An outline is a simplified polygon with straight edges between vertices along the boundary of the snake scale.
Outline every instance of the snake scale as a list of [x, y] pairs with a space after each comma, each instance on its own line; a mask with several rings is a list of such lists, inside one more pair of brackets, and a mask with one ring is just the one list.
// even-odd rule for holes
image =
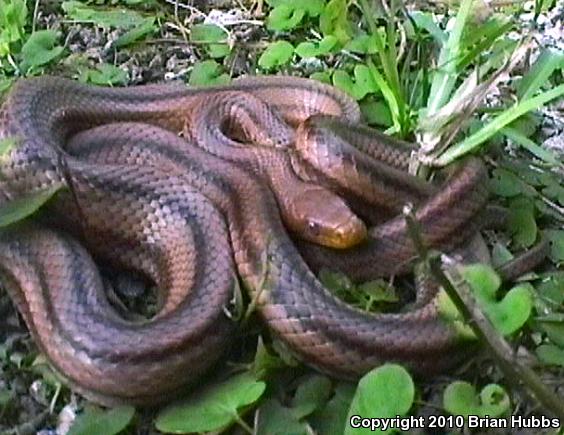
[[[279, 172], [269, 169], [277, 164], [300, 174], [310, 188], [322, 182], [340, 195], [366, 204], [369, 215], [378, 205], [391, 217], [407, 202], [414, 202], [423, 237], [431, 248], [451, 249], [472, 237], [478, 229], [476, 217], [487, 201], [484, 166], [477, 157], [468, 159], [439, 187], [408, 176], [404, 168], [411, 149], [361, 126], [358, 106], [341, 92], [310, 80], [286, 77], [246, 78], [227, 86], [198, 89], [172, 85], [151, 85], [120, 89], [100, 88], [50, 76], [19, 81], [7, 98], [0, 113], [0, 138], [12, 138], [16, 146], [0, 161], [0, 205], [44, 189], [63, 187], [43, 211], [50, 224], [21, 223], [0, 234], [0, 277], [42, 352], [77, 391], [101, 403], [151, 404], [169, 398], [170, 393], [195, 380], [223, 355], [235, 327], [227, 312], [236, 282], [240, 279], [269, 330], [300, 359], [326, 373], [343, 378], [355, 378], [385, 361], [399, 361], [418, 373], [436, 373], [451, 365], [463, 346], [453, 328], [440, 319], [435, 288], [409, 312], [369, 314], [350, 307], [329, 293], [311, 270], [328, 264], [362, 279], [406, 272], [415, 253], [402, 217], [393, 217], [368, 228], [368, 241], [346, 252], [300, 241], [300, 252], [281, 219], [280, 193], [272, 193]], [[158, 286], [160, 311], [152, 319], [134, 322], [123, 319], [109, 303], [91, 254], [126, 269], [140, 271]], [[337, 141], [354, 143], [343, 151], [327, 150]], [[319, 142], [318, 155], [307, 149], [311, 141]], [[238, 137], [257, 143], [256, 151]]]

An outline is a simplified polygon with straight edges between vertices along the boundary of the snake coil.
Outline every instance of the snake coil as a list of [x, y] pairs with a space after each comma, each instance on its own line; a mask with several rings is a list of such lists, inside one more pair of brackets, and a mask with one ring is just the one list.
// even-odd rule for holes
[[[361, 149], [370, 138], [368, 130], [351, 128], [359, 122], [359, 106], [339, 91], [310, 80], [286, 77], [242, 79], [227, 87], [192, 89], [176, 86], [141, 86], [123, 89], [104, 89], [50, 76], [19, 81], [0, 111], [0, 138], [13, 138], [16, 146], [0, 163], [0, 205], [46, 189], [64, 187], [50, 203], [46, 213], [57, 228], [25, 223], [0, 235], [0, 277], [41, 350], [78, 391], [99, 402], [147, 404], [168, 398], [170, 392], [195, 379], [219, 357], [231, 337], [233, 323], [226, 314], [237, 275], [257, 302], [257, 310], [271, 332], [305, 363], [338, 377], [354, 378], [385, 361], [397, 361], [420, 373], [434, 373], [449, 365], [461, 344], [453, 328], [441, 320], [435, 294], [410, 312], [371, 315], [348, 306], [326, 290], [302, 258], [281, 220], [275, 196], [261, 177], [261, 167], [276, 165], [284, 145], [276, 142], [251, 171], [236, 156], [254, 151], [232, 148], [231, 159], [214, 151], [220, 144], [203, 109], [213, 101], [247, 94], [264, 103], [249, 113], [264, 120], [263, 105], [278, 114], [293, 135], [297, 126], [315, 114], [340, 117], [342, 125], [358, 136], [350, 138], [330, 125], [328, 134], [312, 121], [308, 134], [327, 148], [339, 138], [358, 142]], [[408, 193], [420, 201], [416, 214], [430, 247], [449, 250], [473, 235], [478, 228], [471, 223], [487, 201], [484, 166], [477, 158], [468, 159], [440, 189], [403, 174], [400, 164], [380, 164], [385, 174], [369, 173], [365, 170], [381, 156], [377, 150], [391, 150], [386, 139], [378, 135], [367, 148], [375, 150], [372, 156], [354, 149], [340, 162], [324, 162], [339, 172], [345, 163], [351, 171], [340, 174], [319, 174], [311, 167], [306, 171], [313, 183], [323, 178], [349, 194], [358, 180], [404, 203]], [[360, 279], [403, 272], [415, 253], [402, 218], [394, 218], [370, 229], [368, 242], [348, 253], [310, 245], [302, 247], [305, 259], [313, 266], [333, 265]], [[160, 288], [160, 311], [152, 320], [132, 322], [121, 318], [106, 299], [102, 281], [85, 246], [94, 257], [101, 257], [127, 269], [140, 270]], [[183, 138], [177, 136], [188, 124], [193, 130]], [[409, 150], [392, 155], [402, 160]], [[271, 134], [287, 135], [273, 126]], [[60, 168], [61, 154], [67, 169]], [[200, 147], [205, 136], [207, 151]]]

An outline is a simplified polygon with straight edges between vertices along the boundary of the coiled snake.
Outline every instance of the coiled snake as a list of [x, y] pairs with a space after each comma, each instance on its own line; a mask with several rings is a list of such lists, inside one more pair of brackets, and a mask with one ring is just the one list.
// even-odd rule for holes
[[[416, 214], [429, 247], [449, 250], [477, 233], [476, 215], [486, 206], [485, 170], [480, 160], [472, 157], [459, 167], [439, 189], [404, 173], [410, 149], [391, 146], [392, 140], [357, 125], [360, 117], [357, 105], [335, 89], [306, 79], [277, 77], [242, 79], [227, 87], [188, 89], [178, 86], [145, 86], [123, 89], [104, 89], [50, 76], [19, 81], [0, 111], [0, 138], [13, 138], [16, 147], [0, 162], [0, 204], [49, 188], [66, 185], [49, 204], [45, 214], [59, 229], [28, 223], [4, 231], [0, 237], [0, 277], [42, 351], [77, 390], [99, 402], [147, 404], [168, 398], [171, 391], [196, 378], [220, 357], [233, 332], [233, 323], [225, 313], [239, 276], [270, 331], [304, 362], [336, 376], [352, 379], [384, 361], [397, 361], [420, 373], [438, 372], [450, 364], [461, 344], [454, 330], [439, 317], [435, 288], [410, 311], [391, 314], [370, 314], [351, 308], [330, 294], [311, 271], [288, 234], [279, 212], [295, 215], [301, 212], [280, 204], [286, 183], [281, 174], [300, 173], [302, 187], [320, 193], [320, 203], [306, 211], [305, 230], [314, 230], [313, 239], [320, 234], [319, 223], [306, 220], [308, 215], [323, 220], [323, 210], [336, 196], [333, 191], [368, 205], [368, 215], [379, 205], [388, 217], [409, 201], [418, 204]], [[360, 279], [406, 272], [415, 252], [401, 216], [370, 227], [367, 242], [347, 252], [305, 243], [300, 250], [313, 268], [328, 264]], [[152, 320], [133, 322], [121, 318], [107, 300], [101, 278], [84, 246], [95, 256], [147, 275], [160, 290], [160, 311]], [[334, 213], [338, 237], [345, 237], [351, 229]], [[357, 244], [366, 234], [356, 220], [357, 235], [345, 243]], [[344, 151], [328, 150], [339, 141], [355, 143]], [[342, 201], [337, 208], [351, 219], [351, 212]], [[316, 151], [307, 149], [312, 140], [320, 144]], [[321, 181], [329, 187], [316, 191]], [[254, 150], [244, 139], [259, 145]]]

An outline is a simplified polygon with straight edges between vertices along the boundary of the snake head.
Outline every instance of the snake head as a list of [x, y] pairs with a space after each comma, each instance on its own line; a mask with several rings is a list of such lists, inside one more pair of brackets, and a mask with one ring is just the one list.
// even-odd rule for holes
[[312, 186], [305, 187], [294, 199], [294, 222], [290, 224], [291, 229], [302, 239], [324, 246], [336, 249], [346, 249], [356, 246], [367, 238], [367, 229], [365, 225], [350, 209], [342, 198], [330, 191], [320, 186]]

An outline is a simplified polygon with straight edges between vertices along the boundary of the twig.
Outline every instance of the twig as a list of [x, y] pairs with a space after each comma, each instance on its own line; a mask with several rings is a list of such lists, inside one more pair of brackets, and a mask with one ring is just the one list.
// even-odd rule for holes
[[410, 236], [422, 260], [427, 264], [428, 268], [434, 279], [440, 284], [479, 340], [486, 345], [490, 353], [506, 377], [517, 385], [523, 384], [528, 392], [534, 400], [538, 401], [543, 408], [564, 421], [564, 401], [546, 387], [534, 371], [530, 368], [521, 364], [516, 353], [506, 340], [499, 334], [477, 304], [468, 283], [462, 277], [456, 264], [447, 264], [444, 271], [439, 257], [428, 256], [428, 251], [423, 242], [418, 224], [410, 210], [404, 213]]

